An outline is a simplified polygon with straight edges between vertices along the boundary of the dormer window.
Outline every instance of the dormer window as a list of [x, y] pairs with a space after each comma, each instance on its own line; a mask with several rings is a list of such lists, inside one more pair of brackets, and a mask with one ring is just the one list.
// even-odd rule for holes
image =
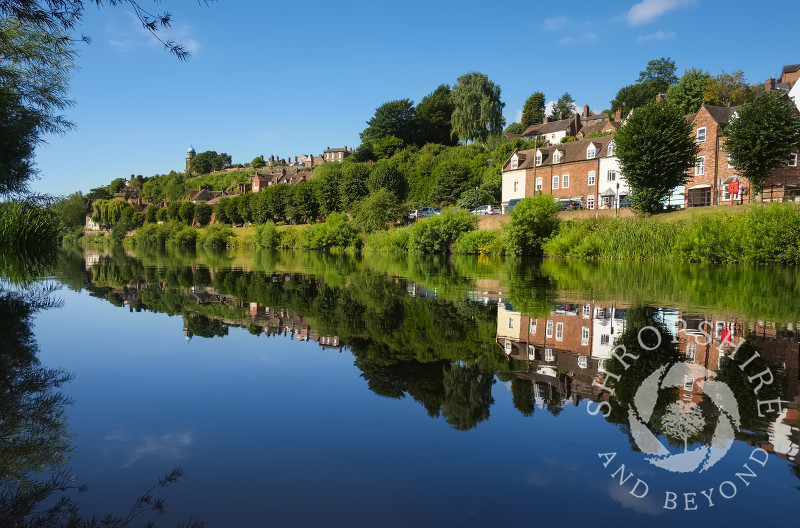
[[595, 145], [591, 145], [587, 148], [586, 155], [586, 159], [594, 159], [596, 155], [596, 150], [594, 146]]
[[798, 165], [798, 153], [791, 153], [789, 159], [788, 166], [795, 167], [799, 166]]
[[612, 140], [609, 144], [607, 148], [607, 156], [612, 157], [610, 156], [614, 156], [615, 150], [615, 142]]
[[511, 159], [510, 169], [517, 169], [518, 167], [518, 158], [515, 157]]
[[560, 151], [556, 150], [553, 155], [553, 163], [555, 164], [560, 163], [563, 155], [562, 154]]
[[706, 140], [706, 127], [699, 127], [696, 132], [696, 138], [697, 142], [705, 142]]
[[537, 151], [536, 156], [536, 165], [539, 166], [542, 164], [542, 153]]

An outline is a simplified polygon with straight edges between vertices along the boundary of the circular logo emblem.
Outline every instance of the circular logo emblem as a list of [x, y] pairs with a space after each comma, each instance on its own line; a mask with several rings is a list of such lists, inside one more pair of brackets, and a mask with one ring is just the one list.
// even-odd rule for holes
[[[656, 370], [645, 379], [635, 393], [634, 405], [629, 411], [630, 430], [635, 443], [642, 452], [650, 456], [646, 458], [651, 464], [672, 472], [688, 473], [698, 469], [702, 472], [710, 468], [725, 455], [732, 444], [735, 430], [739, 429], [740, 421], [737, 402], [730, 388], [724, 383], [716, 380], [713, 372], [699, 365], [684, 362], [672, 365], [668, 371], [666, 365]], [[668, 391], [673, 395], [676, 386], [681, 393], [678, 398], [655, 412], [660, 395]], [[652, 426], [672, 444], [683, 444], [683, 451], [671, 452], [648, 425]], [[702, 435], [712, 427], [713, 431], [710, 442], [695, 446], [690, 440]]]

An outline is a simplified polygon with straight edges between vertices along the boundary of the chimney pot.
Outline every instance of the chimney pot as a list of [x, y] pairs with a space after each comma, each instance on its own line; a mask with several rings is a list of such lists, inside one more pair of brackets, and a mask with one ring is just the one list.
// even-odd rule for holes
[[617, 122], [621, 122], [622, 114], [622, 110], [623, 109], [619, 108], [616, 110], [615, 117], [615, 121]]
[[776, 80], [770, 76], [765, 83], [765, 92], [770, 92], [775, 89], [775, 86]]
[[588, 104], [586, 104], [583, 109], [583, 116], [584, 118], [588, 118], [589, 116], [589, 108]]

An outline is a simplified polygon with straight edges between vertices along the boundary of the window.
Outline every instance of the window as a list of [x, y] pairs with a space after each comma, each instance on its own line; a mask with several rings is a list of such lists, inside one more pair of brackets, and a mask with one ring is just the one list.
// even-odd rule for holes
[[578, 366], [583, 369], [588, 368], [588, 360], [587, 356], [583, 355], [578, 356]]
[[694, 361], [696, 354], [696, 344], [688, 344], [687, 346], [686, 355], [686, 359], [689, 360]]
[[552, 182], [551, 187], [553, 189], [558, 189], [559, 185], [559, 177], [558, 175], [554, 175], [552, 178]]
[[528, 348], [528, 359], [531, 360], [535, 360], [535, 348], [533, 345], [529, 345]]
[[609, 170], [607, 173], [607, 181], [615, 181], [616, 179], [616, 171], [612, 170]]
[[518, 192], [518, 183], [520, 182], [513, 182], [513, 192]]
[[555, 339], [559, 341], [563, 340], [563, 323], [560, 322], [556, 324], [556, 332]]
[[550, 347], [545, 349], [544, 357], [544, 361], [549, 362], [551, 362], [555, 360], [554, 356], [553, 351]]
[[596, 150], [594, 146], [590, 145], [587, 149], [586, 154], [586, 159], [594, 159], [596, 154]]
[[546, 337], [551, 338], [553, 337], [553, 322], [549, 320], [546, 323]]
[[536, 189], [537, 191], [541, 191], [543, 188], [543, 180], [541, 177], [536, 179]]
[[342, 152], [339, 152], [338, 154], [338, 158], [341, 159], [342, 159], [342, 154], [343, 156]]
[[608, 345], [610, 341], [610, 335], [606, 334], [605, 335], [601, 335], [600, 345]]
[[595, 196], [593, 195], [588, 195], [587, 198], [587, 209], [594, 209], [595, 207]]
[[733, 178], [721, 184], [722, 190], [722, 201], [739, 200], [741, 197], [741, 185], [737, 178]]
[[583, 307], [583, 318], [589, 318], [591, 314], [591, 305], [589, 304], [585, 304]]
[[562, 158], [562, 154], [560, 151], [556, 150], [553, 155], [553, 163], [555, 164], [560, 163], [560, 162]]
[[510, 340], [506, 339], [504, 343], [504, 349], [506, 354], [509, 356], [512, 350], [512, 343]]
[[730, 168], [734, 168], [732, 162], [731, 156], [729, 155], [728, 154], [727, 161], [727, 167]]
[[596, 176], [596, 172], [594, 171], [589, 171], [588, 174], [588, 185], [593, 186], [591, 185], [595, 185]]
[[693, 387], [693, 378], [689, 376], [685, 376], [684, 385], [684, 390], [689, 391], [691, 391]]
[[541, 165], [542, 163], [542, 154], [541, 152], [537, 152], [536, 155], [536, 160], [535, 162], [537, 166]]
[[514, 318], [512, 317], [510, 317], [508, 321], [508, 327], [509, 329], [513, 329], [514, 327]]
[[695, 171], [695, 175], [704, 175], [704, 170], [705, 160], [704, 156], [699, 156], [696, 160]]
[[614, 155], [615, 151], [615, 142], [612, 140], [609, 144], [607, 148], [607, 156], [611, 157], [612, 156]]
[[536, 333], [537, 325], [537, 321], [536, 319], [532, 319], [530, 325], [530, 332], [534, 334]]
[[789, 159], [789, 161], [788, 166], [795, 167], [797, 167], [798, 163], [798, 153], [791, 153]]
[[518, 167], [518, 160], [517, 158], [513, 158], [511, 161], [511, 165], [510, 168], [513, 169], [517, 169]]
[[696, 134], [696, 138], [697, 142], [705, 142], [706, 140], [706, 127], [699, 127], [697, 130]]
[[566, 174], [562, 176], [562, 188], [569, 188], [569, 174]]
[[582, 327], [581, 341], [581, 345], [586, 346], [584, 345], [588, 345], [589, 341], [589, 328], [587, 327]]

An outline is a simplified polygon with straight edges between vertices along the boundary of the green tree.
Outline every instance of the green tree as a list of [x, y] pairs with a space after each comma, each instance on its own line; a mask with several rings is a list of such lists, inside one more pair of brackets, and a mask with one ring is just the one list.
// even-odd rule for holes
[[447, 160], [441, 163], [434, 169], [433, 174], [435, 179], [431, 194], [431, 201], [441, 205], [452, 205], [456, 203], [464, 192], [470, 189], [475, 189], [478, 179], [469, 166], [465, 162]]
[[728, 107], [741, 105], [752, 98], [752, 92], [750, 87], [747, 83], [743, 72], [739, 70], [732, 73], [722, 73], [709, 79], [705, 87], [703, 96], [706, 103], [711, 105]]
[[546, 103], [544, 94], [541, 92], [534, 92], [526, 101], [523, 108], [521, 122], [524, 128], [526, 129], [532, 125], [542, 123], [545, 112], [545, 107]]
[[179, 216], [181, 221], [189, 226], [191, 224], [195, 214], [195, 204], [190, 201], [185, 201], [180, 204], [179, 211]]
[[374, 192], [382, 188], [384, 188], [391, 192], [401, 200], [404, 200], [407, 195], [407, 181], [405, 176], [397, 167], [386, 160], [381, 160], [375, 163], [370, 173], [368, 181], [368, 187], [370, 192]]
[[253, 159], [251, 163], [251, 167], [255, 169], [262, 168], [266, 166], [266, 162], [264, 160], [262, 156], [257, 156], [257, 157]]
[[148, 223], [156, 223], [157, 217], [158, 208], [155, 204], [150, 204], [147, 208], [145, 212], [145, 221]]
[[266, 204], [269, 212], [269, 218], [283, 221], [287, 215], [287, 211], [292, 200], [292, 194], [294, 190], [294, 186], [284, 183], [268, 187], [264, 192], [267, 196], [267, 200]]
[[292, 209], [292, 215], [296, 220], [300, 220], [304, 219], [311, 220], [315, 219], [319, 214], [319, 203], [316, 196], [314, 180], [307, 180], [296, 185], [294, 192], [294, 197]]
[[505, 124], [505, 119], [502, 114], [504, 103], [500, 101], [501, 88], [489, 79], [486, 75], [476, 72], [470, 72], [458, 78], [458, 82], [452, 90], [454, 109], [451, 120], [452, 130], [451, 135], [466, 143], [475, 140], [485, 142], [490, 135], [500, 134]]
[[528, 128], [523, 124], [518, 122], [514, 122], [509, 125], [506, 128], [503, 132], [506, 134], [521, 134]]
[[471, 188], [462, 193], [457, 203], [458, 206], [470, 210], [480, 206], [490, 204], [495, 202], [496, 198], [493, 192], [486, 185], [481, 185], [478, 189]]
[[166, 208], [159, 208], [156, 212], [156, 221], [159, 222], [166, 222], [170, 219], [168, 217]]
[[372, 150], [376, 159], [384, 159], [392, 157], [395, 154], [403, 149], [405, 145], [402, 139], [391, 135], [387, 135], [372, 142]]
[[361, 200], [369, 194], [368, 181], [370, 172], [370, 168], [367, 164], [357, 163], [345, 163], [343, 166], [343, 173], [340, 185], [339, 194], [341, 202], [341, 210], [345, 211], [349, 211], [354, 204]]
[[331, 213], [339, 211], [340, 207], [340, 197], [339, 193], [342, 176], [342, 165], [338, 163], [325, 163], [314, 170], [313, 177], [316, 181], [316, 185], [315, 189], [322, 216], [326, 216]]
[[362, 142], [367, 143], [373, 143], [377, 140], [386, 136], [394, 136], [401, 139], [405, 144], [416, 144], [418, 132], [418, 123], [416, 110], [413, 101], [406, 99], [401, 99], [387, 102], [377, 108], [373, 117], [367, 122], [368, 126], [360, 135]]
[[88, 201], [79, 191], [61, 199], [52, 204], [51, 209], [57, 214], [60, 219], [62, 224], [66, 229], [71, 230], [85, 226]]
[[124, 189], [125, 185], [125, 180], [122, 178], [114, 178], [108, 186], [108, 190], [112, 195], [120, 192]]
[[533, 197], [523, 199], [515, 205], [511, 213], [511, 218], [504, 228], [505, 244], [508, 253], [514, 255], [528, 255], [541, 254], [541, 243], [552, 234], [558, 225], [558, 220], [556, 213], [561, 210], [559, 205], [552, 195], [542, 194]]
[[575, 102], [572, 96], [567, 91], [557, 100], [549, 117], [553, 120], [568, 119], [574, 115], [576, 107], [575, 106]]
[[214, 216], [217, 223], [222, 224], [230, 224], [232, 221], [228, 218], [227, 213], [227, 206], [230, 199], [229, 197], [222, 197], [214, 206]]
[[685, 183], [687, 169], [694, 165], [698, 149], [696, 142], [690, 135], [692, 131], [692, 124], [687, 122], [681, 109], [677, 106], [666, 101], [658, 103], [654, 101], [633, 112], [626, 122], [615, 134], [616, 152], [620, 160], [621, 170], [629, 184], [631, 189], [631, 203], [634, 208], [645, 214], [651, 214], [661, 210], [663, 200], [668, 197], [674, 188]]
[[428, 143], [434, 143], [446, 145], [453, 145], [451, 118], [454, 110], [454, 104], [452, 98], [452, 92], [449, 85], [443, 84], [436, 88], [432, 93], [424, 97], [417, 105], [418, 127], [419, 131], [417, 140], [417, 144], [422, 145]]
[[739, 117], [732, 119], [722, 132], [725, 137], [724, 148], [731, 159], [731, 163], [741, 175], [749, 179], [751, 198], [761, 192], [769, 175], [774, 169], [786, 164], [791, 152], [800, 150], [800, 123], [794, 105], [790, 99], [782, 97], [778, 92], [770, 92], [761, 95], [743, 105], [739, 112]]
[[653, 86], [645, 84], [634, 84], [625, 86], [618, 91], [615, 97], [611, 102], [611, 112], [615, 112], [618, 108], [622, 110], [622, 115], [626, 116], [633, 110], [641, 107], [647, 104], [651, 101], [654, 101], [658, 92]]
[[704, 101], [704, 94], [707, 84], [711, 78], [710, 74], [700, 69], [686, 70], [677, 83], [668, 88], [666, 94], [666, 100], [678, 106], [684, 114], [691, 114], [697, 112]]
[[675, 62], [669, 58], [663, 58], [649, 60], [645, 70], [641, 71], [636, 83], [650, 86], [657, 93], [665, 93], [669, 87], [677, 83], [676, 69]]
[[190, 162], [190, 170], [194, 175], [206, 174], [223, 169], [224, 168], [231, 165], [231, 156], [225, 153], [218, 154], [216, 151], [206, 151], [196, 155]]
[[181, 202], [170, 202], [167, 206], [166, 210], [168, 219], [176, 221], [180, 220], [180, 210]]
[[353, 222], [357, 229], [365, 233], [370, 233], [377, 230], [383, 230], [400, 220], [405, 216], [406, 210], [403, 204], [399, 201], [395, 195], [386, 189], [382, 188], [374, 192], [353, 206]]

